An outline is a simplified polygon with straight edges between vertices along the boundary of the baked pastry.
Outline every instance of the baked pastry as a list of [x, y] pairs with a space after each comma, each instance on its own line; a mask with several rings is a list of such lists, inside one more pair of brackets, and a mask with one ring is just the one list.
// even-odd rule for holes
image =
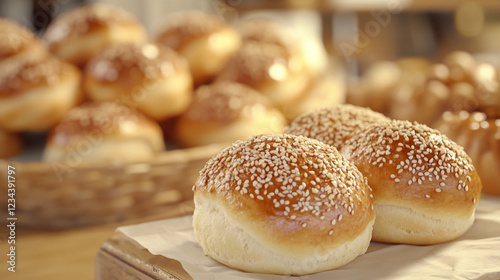
[[421, 85], [425, 80], [432, 64], [426, 59], [416, 57], [414, 58], [405, 58], [394, 61], [380, 61], [369, 66], [364, 72], [361, 78], [348, 86], [347, 103], [362, 107], [366, 107], [383, 114], [387, 115], [391, 114], [391, 104], [395, 98], [396, 93], [403, 95], [412, 91], [414, 87]]
[[471, 158], [473, 163], [477, 170], [483, 186], [482, 191], [489, 194], [496, 195], [500, 195], [500, 160], [498, 156], [500, 153], [500, 112], [498, 108], [490, 107], [484, 107], [477, 111], [472, 112], [462, 111], [458, 111], [454, 112], [448, 111], [444, 113], [434, 126], [437, 129], [464, 148], [464, 149]]
[[280, 47], [289, 54], [294, 56], [297, 55], [302, 56], [309, 71], [314, 75], [322, 73], [327, 66], [328, 56], [322, 41], [314, 36], [315, 32], [300, 32], [301, 30], [284, 24], [274, 19], [261, 16], [250, 16], [241, 19], [235, 23], [235, 29], [241, 34], [243, 45], [247, 42], [256, 42], [262, 44], [268, 44]]
[[387, 122], [391, 120], [380, 113], [378, 113], [368, 108], [360, 107], [348, 104], [339, 104], [332, 106], [319, 109], [303, 114], [291, 122], [285, 131], [286, 134], [301, 135], [310, 138], [315, 139], [332, 146], [340, 150], [348, 139], [371, 125], [380, 122]]
[[452, 52], [443, 59], [443, 63], [437, 63], [432, 65], [424, 81], [420, 84], [407, 86], [403, 85], [393, 93], [393, 97], [391, 101], [388, 116], [398, 119], [415, 121], [431, 126], [446, 110], [472, 110], [478, 106], [500, 104], [500, 95], [497, 93], [499, 84], [496, 75], [494, 67], [486, 63], [480, 63], [474, 59], [471, 55], [465, 52]]
[[112, 102], [93, 103], [87, 102], [69, 111], [60, 122], [50, 132], [42, 157], [44, 161], [73, 168], [82, 165], [108, 164], [118, 165], [123, 163], [145, 161], [154, 158], [156, 154], [164, 150], [164, 143], [161, 129], [158, 124], [138, 111], [127, 106]]
[[226, 62], [240, 47], [241, 41], [239, 34], [229, 25], [214, 15], [199, 11], [187, 11], [172, 15], [168, 17], [156, 36], [155, 41], [173, 49], [187, 59], [196, 85], [210, 81], [221, 69]]
[[14, 59], [0, 66], [0, 129], [15, 131], [38, 131], [45, 130], [56, 124], [69, 109], [77, 105], [81, 100], [81, 92], [80, 88], [81, 78], [81, 73], [75, 66], [46, 55], [36, 57], [26, 56]]
[[9, 132], [0, 130], [0, 159], [6, 159], [15, 156], [21, 152], [22, 148], [22, 140], [20, 136], [16, 133]]
[[237, 140], [242, 140], [255, 135], [266, 133], [282, 133], [286, 125], [286, 121], [282, 113], [273, 106], [269, 100], [254, 90], [246, 86], [240, 84], [229, 82], [220, 82], [214, 84], [206, 85], [199, 87], [196, 91], [193, 99], [189, 107], [178, 119], [176, 125], [176, 135], [178, 140], [183, 146], [188, 147], [205, 145], [215, 143], [231, 143]]
[[136, 108], [155, 120], [163, 120], [179, 114], [187, 108], [192, 95], [192, 79], [186, 60], [170, 49], [154, 43], [137, 44], [124, 43], [112, 45], [106, 48], [92, 59], [85, 68], [83, 86], [88, 97], [94, 101], [115, 101]]
[[452, 240], [464, 234], [473, 224], [475, 209], [479, 201], [481, 189], [481, 181], [469, 157], [460, 146], [438, 131], [421, 124], [405, 121], [393, 120], [375, 124], [351, 137], [341, 151], [346, 158], [354, 163], [367, 178], [372, 189], [377, 217], [373, 231], [373, 240], [381, 242], [415, 244], [434, 244]]
[[49, 53], [43, 43], [39, 40], [33, 32], [25, 27], [11, 20], [3, 18], [0, 18], [0, 38], [3, 38], [0, 41], [0, 63], [6, 62], [8, 58], [23, 56], [38, 56]]
[[255, 17], [253, 18], [248, 18], [240, 20], [235, 24], [235, 28], [241, 36], [242, 42], [244, 44], [248, 42], [251, 42], [269, 45], [273, 45], [281, 48], [286, 53], [291, 55], [298, 54], [302, 51], [300, 47], [300, 42], [296, 40], [295, 36], [293, 35], [292, 30], [274, 20], [263, 17]]
[[275, 106], [286, 112], [286, 106], [292, 106], [301, 96], [306, 90], [312, 81], [312, 77], [301, 55], [294, 55], [284, 51], [281, 47], [269, 44], [263, 44], [256, 42], [246, 42], [240, 49], [226, 64], [217, 78], [218, 81], [228, 81], [240, 83], [250, 86], [268, 97]]
[[92, 4], [79, 7], [64, 13], [55, 18], [48, 27], [43, 35], [43, 39], [52, 53], [60, 58], [76, 65], [82, 67], [95, 55], [107, 46], [114, 43], [137, 43], [144, 42], [147, 38], [147, 34], [141, 23], [130, 13], [120, 8], [103, 4]]
[[233, 144], [208, 161], [194, 187], [195, 210], [193, 216], [194, 235], [207, 255], [228, 266], [250, 272], [295, 275], [309, 274], [336, 268], [349, 262], [365, 252], [370, 242], [372, 227], [375, 218], [369, 186], [362, 174], [335, 149], [319, 141], [300, 136], [268, 134], [256, 136]]

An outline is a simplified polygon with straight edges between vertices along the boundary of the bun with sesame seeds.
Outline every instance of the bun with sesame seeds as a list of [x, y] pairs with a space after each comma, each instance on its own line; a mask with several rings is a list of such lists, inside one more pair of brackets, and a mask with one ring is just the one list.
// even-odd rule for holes
[[77, 165], [108, 164], [119, 164], [151, 160], [158, 153], [164, 150], [163, 134], [159, 125], [136, 110], [120, 104], [111, 102], [94, 103], [88, 102], [70, 110], [59, 123], [50, 132], [43, 154], [43, 161], [57, 163], [72, 167]]
[[228, 266], [250, 272], [290, 275], [302, 275], [333, 269], [348, 263], [366, 251], [370, 243], [372, 227], [375, 219], [370, 188], [364, 176], [334, 148], [318, 141], [301, 136], [268, 134], [256, 136], [233, 144], [207, 162], [193, 188], [195, 207], [193, 222], [195, 237], [207, 255]]
[[455, 112], [449, 111], [445, 112], [436, 123], [434, 127], [461, 145], [470, 157], [480, 176], [483, 187], [482, 189], [483, 193], [500, 196], [500, 159], [498, 155], [500, 154], [500, 109], [493, 107], [481, 107], [476, 111], [471, 112], [465, 111], [459, 111]]
[[43, 35], [43, 39], [51, 52], [56, 56], [82, 68], [90, 59], [104, 48], [114, 43], [138, 43], [146, 41], [147, 37], [146, 31], [140, 22], [130, 13], [118, 7], [102, 4], [90, 4], [70, 10], [57, 16], [47, 29]]
[[81, 73], [76, 67], [53, 57], [46, 55], [37, 57], [29, 56], [18, 57], [0, 66], [0, 129], [19, 132], [26, 131], [44, 131], [55, 125], [67, 111], [78, 104], [81, 100]]
[[187, 59], [195, 85], [198, 85], [209, 82], [213, 79], [222, 68], [228, 59], [237, 51], [241, 44], [241, 40], [240, 36], [235, 29], [219, 18], [215, 15], [200, 11], [184, 11], [169, 16], [166, 20], [156, 36], [155, 41], [158, 43], [173, 49]]
[[36, 57], [42, 55], [47, 55], [48, 51], [42, 42], [36, 36], [33, 32], [25, 27], [18, 24], [18, 23], [5, 18], [0, 18], [0, 38], [3, 38], [0, 41], [0, 62], [3, 63], [8, 61], [14, 57], [25, 56]]
[[266, 133], [282, 133], [286, 124], [286, 121], [282, 113], [271, 104], [269, 100], [256, 91], [244, 85], [230, 82], [220, 82], [212, 84], [201, 86], [196, 91], [190, 105], [186, 111], [181, 114], [176, 123], [175, 132], [178, 142], [187, 147], [199, 146], [217, 143], [231, 143], [237, 140], [242, 140], [255, 135]]
[[348, 104], [338, 104], [333, 106], [318, 109], [308, 113], [302, 114], [291, 122], [285, 131], [286, 134], [301, 135], [310, 138], [315, 139], [332, 146], [340, 150], [347, 140], [353, 135], [364, 129], [368, 126], [380, 122], [387, 122], [391, 120], [380, 113], [378, 113], [368, 108], [360, 107]]
[[393, 121], [375, 124], [350, 138], [341, 151], [346, 158], [352, 161], [367, 178], [372, 189], [377, 217], [373, 232], [373, 240], [381, 242], [415, 244], [434, 244], [452, 240], [464, 234], [473, 224], [475, 209], [480, 198], [481, 182], [471, 160], [461, 147], [439, 132], [424, 125], [405, 121], [393, 120]]
[[273, 44], [265, 44], [255, 41], [249, 41], [244, 43], [238, 51], [228, 61], [222, 69], [216, 79], [218, 81], [227, 81], [240, 83], [252, 87], [270, 99], [272, 103], [285, 113], [287, 111], [287, 107], [294, 106], [307, 92], [313, 81], [312, 72], [306, 66], [303, 56], [297, 53], [292, 53], [277, 45]]
[[187, 108], [191, 99], [193, 87], [188, 65], [185, 59], [169, 48], [153, 43], [136, 44], [130, 43], [123, 43], [109, 46], [92, 58], [85, 68], [83, 86], [86, 93], [92, 101], [100, 102], [105, 101], [112, 101], [125, 104], [130, 107], [134, 107], [155, 120], [161, 121], [179, 114]]

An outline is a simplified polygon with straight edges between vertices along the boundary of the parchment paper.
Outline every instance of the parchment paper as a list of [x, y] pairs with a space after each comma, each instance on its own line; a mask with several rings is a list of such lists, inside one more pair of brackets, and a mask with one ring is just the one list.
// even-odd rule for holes
[[300, 279], [308, 280], [327, 279], [428, 279], [500, 279], [500, 198], [483, 195], [476, 211], [476, 219], [472, 227], [465, 235], [454, 241], [430, 246], [394, 245], [372, 242], [366, 254], [360, 256], [350, 263], [334, 270], [303, 276], [286, 276], [257, 274], [242, 272], [225, 266], [206, 256], [194, 237], [192, 226], [192, 217], [188, 216], [118, 228], [117, 230], [140, 244], [154, 254], [177, 260], [181, 263], [186, 271], [195, 279], [229, 279], [233, 280], [244, 279], [260, 279], [267, 280]]

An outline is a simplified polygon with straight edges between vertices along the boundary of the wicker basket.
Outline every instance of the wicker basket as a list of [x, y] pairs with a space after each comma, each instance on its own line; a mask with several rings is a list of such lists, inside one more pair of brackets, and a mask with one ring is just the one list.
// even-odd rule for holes
[[[176, 207], [181, 207], [182, 203], [192, 199], [192, 187], [206, 161], [221, 150], [225, 145], [220, 144], [186, 149], [173, 150], [159, 154], [153, 161], [142, 163], [127, 164], [122, 166], [100, 166], [69, 168], [62, 168], [49, 163], [39, 162], [8, 162], [0, 159], [0, 181], [7, 182], [8, 165], [15, 167], [15, 212], [13, 217], [17, 217], [17, 225], [40, 228], [64, 228], [82, 226], [140, 218], [157, 215]], [[3, 184], [0, 194], [0, 204], [3, 211], [0, 211], [0, 218], [5, 220], [8, 214], [7, 207], [8, 198], [7, 183]]]

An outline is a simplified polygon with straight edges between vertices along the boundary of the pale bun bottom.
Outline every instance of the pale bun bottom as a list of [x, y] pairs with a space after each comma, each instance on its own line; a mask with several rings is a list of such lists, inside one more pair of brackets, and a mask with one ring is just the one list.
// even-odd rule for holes
[[[372, 229], [374, 220], [370, 222], [358, 237], [351, 241], [330, 250], [328, 254], [313, 253], [299, 258], [290, 256], [269, 248], [262, 243], [257, 236], [250, 235], [241, 224], [229, 218], [223, 209], [214, 201], [204, 198], [195, 197], [195, 209], [193, 217], [193, 223], [195, 236], [206, 255], [211, 257], [221, 263], [233, 268], [249, 272], [288, 275], [299, 275], [310, 274], [337, 268], [350, 262], [360, 255], [365, 253], [370, 243]], [[322, 246], [318, 243], [318, 252]]]
[[470, 217], [440, 217], [411, 208], [402, 206], [382, 204], [379, 202], [375, 202], [375, 210], [377, 217], [373, 230], [373, 241], [392, 243], [399, 243], [421, 245], [437, 244], [453, 240], [464, 234], [472, 225], [474, 221], [474, 211]]

